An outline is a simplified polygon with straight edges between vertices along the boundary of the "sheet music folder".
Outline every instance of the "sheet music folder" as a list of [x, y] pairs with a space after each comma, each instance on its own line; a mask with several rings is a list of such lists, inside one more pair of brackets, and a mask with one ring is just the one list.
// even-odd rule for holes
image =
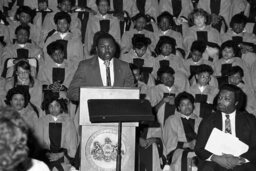
[[154, 121], [155, 117], [152, 113], [152, 109], [150, 104], [148, 100], [130, 99], [92, 99], [88, 100], [88, 107], [90, 120], [92, 123], [96, 123], [117, 122], [131, 122], [150, 121]]

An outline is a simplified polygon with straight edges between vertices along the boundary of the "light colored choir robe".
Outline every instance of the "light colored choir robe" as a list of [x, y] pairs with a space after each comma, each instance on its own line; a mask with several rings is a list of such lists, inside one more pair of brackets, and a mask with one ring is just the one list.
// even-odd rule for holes
[[115, 39], [118, 44], [120, 44], [121, 34], [120, 27], [120, 23], [117, 17], [114, 17], [114, 16], [110, 14], [106, 14], [105, 16], [99, 15], [101, 14], [94, 15], [90, 14], [89, 19], [87, 25], [85, 37], [85, 56], [87, 56], [89, 55], [93, 44], [94, 36], [96, 32], [100, 31], [100, 21], [103, 20], [110, 20], [109, 31], [108, 33], [112, 35]]
[[66, 87], [68, 88], [76, 70], [77, 66], [74, 64], [77, 64], [73, 62], [72, 59], [68, 60], [63, 60], [65, 61], [61, 64], [59, 64], [55, 63], [52, 59], [48, 59], [50, 60], [45, 61], [41, 66], [39, 71], [38, 78], [44, 84], [48, 85], [53, 84], [52, 79], [52, 69], [55, 68], [64, 68], [65, 70], [65, 76], [64, 81], [62, 84]]
[[159, 40], [161, 36], [168, 36], [175, 39], [176, 41], [176, 48], [184, 49], [183, 44], [183, 38], [181, 34], [181, 33], [175, 31], [170, 29], [166, 31], [163, 31], [158, 28], [159, 29], [155, 32], [154, 33], [156, 43], [152, 42], [156, 47], [156, 44]]
[[[12, 58], [16, 58], [18, 57], [17, 53], [17, 49], [22, 49], [22, 47], [16, 43], [15, 44], [11, 44], [5, 47], [3, 50], [2, 56], [0, 61], [1, 67], [1, 75], [2, 73], [4, 68], [5, 62], [7, 59]], [[43, 59], [44, 58], [42, 49], [38, 46], [32, 43], [26, 43], [24, 49], [27, 49], [29, 52], [28, 57], [34, 58], [37, 59], [39, 67]], [[36, 76], [37, 72], [36, 73], [36, 68], [32, 67], [32, 75], [35, 76]], [[9, 75], [8, 72], [7, 75]]]
[[[28, 25], [30, 28], [30, 35], [29, 39], [34, 43], [38, 45], [40, 41], [41, 35], [42, 33], [40, 32], [40, 28], [34, 24], [29, 23]], [[8, 26], [10, 38], [11, 43], [13, 43], [13, 40], [16, 39], [15, 31], [16, 29], [20, 24], [20, 22], [18, 21], [11, 21], [9, 26]]]
[[232, 19], [232, 15], [233, 16], [240, 13], [245, 11], [247, 4], [248, 3], [247, 0], [232, 0], [232, 4], [230, 16]]
[[150, 38], [152, 43], [148, 47], [150, 51], [154, 51], [154, 47], [155, 48], [153, 44], [155, 43], [153, 42], [156, 42], [153, 32], [151, 32], [147, 30], [138, 31], [137, 29], [131, 28], [130, 30], [124, 33], [121, 40], [121, 45], [120, 43], [122, 53], [124, 53], [129, 52], [132, 48], [133, 47], [132, 44], [132, 39], [135, 33], [136, 34], [142, 34], [146, 36], [144, 37]]
[[[159, 9], [159, 5], [157, 1], [155, 0], [146, 0], [145, 4], [144, 9], [146, 15], [150, 15], [152, 17], [156, 20], [158, 15], [160, 14]], [[137, 4], [137, 1], [141, 1], [139, 0], [135, 0]]]
[[222, 64], [232, 64], [232, 66], [239, 66], [243, 69], [244, 73], [243, 81], [250, 87], [254, 87], [252, 85], [252, 78], [249, 70], [246, 64], [241, 58], [237, 57], [234, 57], [228, 60], [224, 60], [226, 59], [222, 58], [217, 61], [214, 66], [215, 66], [215, 71], [214, 75], [217, 76], [222, 76], [221, 74]]
[[[163, 131], [163, 141], [166, 155], [167, 155], [174, 150], [176, 150], [175, 151], [172, 158], [172, 162], [170, 166], [170, 171], [181, 171], [181, 159], [183, 151], [183, 149], [176, 149], [178, 144], [178, 142], [188, 142], [187, 138], [186, 137], [183, 124], [181, 118], [182, 117], [180, 113], [176, 111], [175, 115], [170, 116], [166, 121]], [[190, 116], [191, 119], [195, 119], [195, 123], [194, 130], [197, 134], [199, 125], [202, 119], [195, 114], [193, 112]], [[194, 152], [189, 152], [188, 157], [191, 156], [191, 157], [196, 155], [195, 154]]]
[[[57, 12], [59, 12], [61, 11], [58, 11], [54, 12], [47, 14], [44, 20], [43, 27], [43, 32], [42, 32], [44, 40], [45, 38], [51, 30], [55, 29], [55, 30], [57, 29], [56, 25], [54, 21], [54, 17]], [[76, 37], [81, 39], [81, 22], [79, 18], [78, 17], [78, 13], [69, 13], [70, 17], [71, 17], [70, 30]]]
[[[193, 5], [191, 0], [181, 0], [181, 11], [179, 15], [179, 17], [183, 16], [187, 18], [189, 14], [190, 13], [191, 13], [193, 9]], [[172, 0], [160, 0], [159, 5], [159, 13], [161, 13], [165, 11], [167, 11], [171, 13], [173, 16], [173, 9]]]
[[[218, 93], [219, 92], [218, 88], [210, 85], [206, 85], [205, 89], [201, 92], [200, 88], [199, 90], [199, 85], [197, 84], [192, 85], [189, 89], [188, 92], [194, 96], [195, 99], [196, 94], [198, 94], [207, 95], [207, 99], [206, 103], [209, 104], [213, 104], [213, 101], [215, 97]], [[200, 117], [200, 105], [202, 104], [198, 103], [194, 103], [195, 107], [194, 112], [196, 114]]]
[[[76, 130], [73, 121], [68, 114], [64, 113], [61, 114], [57, 116], [57, 121], [54, 121], [53, 117], [49, 114], [39, 119], [38, 125], [37, 128], [37, 134], [40, 143], [44, 149], [50, 150], [49, 127], [49, 123], [62, 123], [61, 145], [61, 148], [67, 149], [67, 153], [70, 157], [74, 158], [78, 145], [78, 138]], [[61, 164], [64, 169], [64, 171], [69, 171], [71, 165], [68, 161], [66, 157], [64, 157], [64, 162]], [[55, 169], [54, 167], [53, 171], [57, 171], [56, 167]]]
[[63, 39], [60, 37], [60, 33], [57, 32], [57, 31], [51, 36], [50, 36], [44, 44], [43, 47], [44, 47], [43, 50], [45, 56], [45, 60], [52, 60], [48, 53], [47, 52], [47, 46], [54, 41], [59, 40], [66, 40], [68, 41], [67, 46], [67, 59], [69, 60], [73, 59], [72, 60], [74, 63], [74, 65], [78, 65], [79, 62], [83, 60], [84, 60], [83, 50], [83, 46], [81, 41], [82, 40], [78, 38], [72, 33], [68, 32], [68, 33]]
[[11, 41], [10, 38], [8, 26], [5, 25], [0, 23], [0, 37], [3, 37], [3, 41], [7, 44], [10, 44]]
[[237, 86], [241, 88], [246, 95], [247, 97], [247, 102], [246, 109], [247, 111], [255, 116], [256, 116], [256, 102], [255, 93], [253, 89], [248, 87], [249, 86], [243, 83], [239, 83]]
[[[123, 0], [123, 10], [127, 12], [128, 12], [129, 16], [132, 17], [134, 16], [139, 12], [137, 8], [135, 0]], [[96, 0], [87, 0], [87, 6], [95, 11], [99, 12], [98, 11], [98, 8], [96, 4]], [[113, 0], [110, 0], [110, 11], [113, 11], [114, 9]]]
[[221, 43], [220, 35], [218, 31], [214, 28], [208, 25], [202, 30], [199, 30], [195, 25], [193, 26], [188, 29], [187, 33], [185, 33], [183, 37], [184, 39], [184, 45], [186, 52], [189, 52], [192, 44], [195, 40], [198, 40], [197, 33], [197, 31], [206, 31], [208, 36], [208, 42], [216, 43], [216, 44], [220, 45]]
[[[31, 103], [37, 107], [38, 110], [41, 106], [42, 100], [42, 84], [40, 80], [34, 79], [34, 86], [29, 88], [29, 93], [31, 97], [30, 100]], [[0, 86], [1, 84], [0, 91], [0, 96], [2, 105], [4, 105], [4, 100], [6, 96], [8, 91], [12, 88], [14, 87], [14, 77], [10, 77], [12, 78], [2, 79], [0, 81]]]
[[[233, 0], [221, 0], [220, 9], [219, 15], [223, 17], [224, 17], [226, 23], [228, 26], [230, 22], [232, 15], [231, 17], [232, 7], [232, 1], [235, 1]], [[212, 0], [199, 0], [198, 4], [198, 8], [201, 8], [208, 12], [210, 14], [212, 14], [210, 6], [210, 1]]]
[[255, 27], [255, 22], [247, 22], [245, 27], [245, 31], [248, 33], [252, 33], [255, 34], [255, 31], [254, 30], [256, 26]]

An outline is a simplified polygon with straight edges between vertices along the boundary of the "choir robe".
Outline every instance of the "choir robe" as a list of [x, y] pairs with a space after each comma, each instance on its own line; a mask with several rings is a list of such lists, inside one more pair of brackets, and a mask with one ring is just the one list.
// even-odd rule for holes
[[[183, 16], [187, 18], [189, 14], [190, 13], [191, 13], [193, 9], [193, 5], [191, 0], [181, 0], [181, 10], [178, 16], [173, 16], [176, 17], [177, 18]], [[174, 8], [175, 8], [172, 2], [174, 0], [160, 0], [159, 5], [159, 11], [160, 9], [159, 13], [161, 13], [165, 11], [167, 11], [171, 13], [173, 15], [174, 15], [174, 10], [175, 12]]]
[[218, 31], [212, 27], [208, 25], [202, 30], [200, 30], [194, 25], [188, 29], [187, 33], [185, 33], [183, 37], [184, 39], [184, 43], [183, 41], [185, 48], [186, 52], [189, 52], [192, 44], [195, 40], [200, 40], [197, 35], [197, 32], [202, 31], [206, 31], [207, 33], [207, 41], [210, 42], [215, 43], [219, 45], [221, 44], [221, 42], [220, 35]]
[[158, 15], [160, 14], [159, 9], [159, 5], [157, 1], [155, 0], [135, 0], [137, 5], [138, 10], [142, 13], [146, 13], [145, 14], [150, 16], [154, 18], [156, 20]]
[[[185, 128], [191, 126], [183, 123], [182, 119], [183, 115], [176, 111], [175, 115], [170, 116], [166, 121], [166, 123], [163, 130], [163, 139], [165, 152], [167, 157], [171, 158], [169, 162], [171, 163], [170, 166], [170, 170], [177, 171], [182, 171], [182, 165], [185, 165], [186, 169], [187, 167], [186, 163], [188, 162], [182, 160], [183, 156], [187, 154], [187, 156], [185, 159], [194, 157], [195, 153], [191, 150], [192, 151], [188, 151], [187, 149], [182, 148], [183, 144], [184, 143], [192, 141], [192, 136], [189, 136], [190, 132], [186, 132]], [[200, 123], [202, 119], [196, 115], [197, 114], [192, 113], [189, 118], [194, 120], [193, 134], [196, 136], [198, 129]]]
[[10, 44], [11, 41], [10, 40], [8, 26], [5, 25], [0, 23], [0, 44], [1, 42], [4, 47], [6, 44]]
[[[31, 96], [30, 101], [33, 105], [37, 107], [37, 109], [41, 108], [42, 98], [42, 84], [40, 80], [34, 79], [34, 86], [29, 88], [29, 92], [30, 96]], [[12, 78], [2, 79], [0, 81], [0, 86], [1, 84], [0, 91], [0, 96], [2, 104], [4, 104], [4, 100], [6, 96], [8, 91], [12, 88], [14, 87], [14, 77], [10, 77]]]
[[[202, 92], [199, 88], [199, 86], [198, 84], [194, 84], [189, 88], [188, 92], [193, 95], [195, 99], [195, 104], [194, 102], [195, 107], [194, 112], [196, 115], [197, 113], [199, 117], [203, 118], [207, 118], [212, 110], [213, 108], [212, 104], [215, 97], [218, 93], [219, 92], [218, 88], [210, 85], [206, 85], [205, 89]], [[203, 99], [202, 94], [204, 96], [205, 94], [206, 98], [207, 99]]]
[[139, 34], [145, 35], [145, 37], [150, 38], [152, 43], [148, 47], [151, 52], [153, 52], [155, 47], [153, 46], [154, 42], [156, 42], [154, 35], [154, 33], [150, 31], [143, 29], [145, 30], [139, 31], [137, 29], [133, 28], [123, 34], [121, 41], [121, 51], [123, 54], [129, 52], [132, 48], [133, 47], [132, 44], [132, 39], [134, 35]]
[[53, 68], [62, 68], [65, 70], [64, 81], [62, 84], [67, 87], [68, 87], [72, 79], [74, 74], [77, 67], [73, 61], [72, 60], [72, 59], [68, 61], [66, 59], [62, 64], [58, 64], [56, 63], [52, 60], [45, 61], [40, 68], [39, 72], [38, 79], [43, 82], [43, 83], [48, 85], [53, 84]]
[[[22, 47], [16, 43], [15, 44], [11, 44], [5, 47], [3, 50], [2, 56], [0, 61], [1, 67], [1, 75], [5, 67], [5, 61], [10, 58], [17, 58], [21, 56], [17, 53], [18, 48], [19, 49], [24, 49], [28, 50], [28, 55], [27, 57], [33, 58], [37, 59], [39, 67], [43, 59], [44, 58], [42, 49], [38, 46], [32, 43], [26, 43], [24, 47]], [[32, 67], [32, 71], [31, 71], [33, 76], [36, 76], [37, 74], [37, 68]], [[23, 57], [26, 58], [26, 57], [27, 56]], [[7, 74], [8, 76], [8, 73]]]
[[[63, 149], [67, 152], [65, 152], [64, 162], [61, 162], [61, 166], [63, 167], [64, 171], [69, 171], [71, 165], [66, 156], [67, 155], [72, 158], [74, 158], [76, 152], [78, 147], [78, 138], [76, 130], [73, 121], [68, 114], [64, 113], [62, 113], [57, 116], [57, 120], [55, 121], [52, 115], [49, 114], [39, 119], [37, 130], [37, 134], [40, 143], [44, 149], [50, 151], [48, 152], [53, 152], [50, 147], [55, 143], [57, 143], [57, 145], [59, 140], [60, 142], [60, 146], [59, 148]], [[60, 141], [59, 139], [54, 139], [52, 144], [51, 142], [49, 132], [53, 131], [50, 125], [52, 125], [52, 124], [56, 126], [60, 125], [61, 128], [59, 133], [59, 130], [54, 130], [54, 132], [52, 136], [56, 137], [60, 137]], [[56, 167], [53, 167], [53, 171], [57, 171]]]
[[[181, 33], [178, 32], [170, 29], [166, 31], [161, 31], [159, 28], [155, 33], [154, 31], [155, 41], [158, 42], [161, 36], [168, 36], [175, 39], [176, 41], [176, 48], [184, 49], [183, 44], [183, 38], [181, 34]], [[154, 44], [155, 46], [157, 45], [155, 44]], [[152, 43], [154, 43], [153, 41]]]
[[233, 16], [237, 14], [242, 13], [245, 11], [248, 1], [247, 3], [247, 0], [233, 0], [232, 3], [232, 4], [230, 15], [231, 19], [232, 17]]
[[249, 86], [243, 83], [239, 83], [237, 86], [241, 88], [246, 95], [247, 97], [247, 102], [246, 109], [247, 111], [255, 116], [256, 116], [256, 101], [255, 94], [254, 90], [248, 87]]
[[[233, 0], [220, 0], [220, 8], [219, 13], [218, 15], [222, 16], [225, 20], [225, 21], [228, 26], [230, 22], [232, 15], [231, 17], [232, 7], [232, 1], [235, 1]], [[212, 14], [213, 13], [211, 9], [211, 0], [199, 0], [198, 4], [198, 8], [201, 8], [205, 10], [210, 14]], [[214, 8], [218, 8], [217, 5], [219, 4], [215, 4]]]
[[228, 60], [226, 60], [223, 58], [219, 59], [215, 64], [214, 67], [215, 65], [215, 72], [214, 74], [216, 77], [225, 76], [227, 75], [222, 75], [222, 65], [225, 64], [231, 64], [231, 66], [239, 66], [243, 69], [244, 73], [243, 81], [250, 87], [252, 88], [253, 87], [252, 84], [252, 75], [251, 75], [249, 70], [245, 63], [241, 58], [237, 57], [234, 57]]
[[74, 65], [77, 65], [78, 67], [78, 63], [83, 60], [84, 60], [83, 50], [83, 46], [81, 40], [75, 36], [74, 35], [73, 33], [68, 32], [66, 36], [62, 39], [60, 36], [60, 32], [59, 34], [57, 31], [54, 33], [49, 37], [47, 39], [43, 46], [44, 47], [43, 50], [45, 57], [45, 61], [50, 62], [46, 60], [52, 60], [48, 53], [47, 52], [47, 46], [54, 41], [59, 40], [63, 40], [67, 41], [67, 43], [66, 52], [64, 52], [68, 55], [66, 56], [67, 60], [69, 60], [73, 61]]
[[[57, 12], [59, 12], [61, 11], [58, 11], [54, 12], [53, 12], [46, 15], [44, 20], [43, 27], [43, 38], [45, 38], [49, 32], [53, 30], [54, 28], [55, 30], [57, 29], [56, 25], [54, 21], [54, 17]], [[78, 13], [69, 13], [70, 17], [71, 17], [70, 30], [77, 38], [81, 39], [81, 22], [79, 18], [78, 17]]]
[[[123, 11], [126, 11], [129, 15], [131, 17], [135, 16], [139, 11], [136, 5], [136, 4], [135, 0], [122, 0], [123, 5]], [[96, 0], [87, 0], [87, 6], [95, 11], [99, 12], [98, 11], [98, 8], [96, 4]], [[110, 0], [110, 11], [114, 11], [114, 7], [113, 0]], [[121, 0], [119, 0], [115, 2], [120, 2]]]
[[[120, 44], [121, 34], [120, 27], [120, 23], [117, 17], [112, 16], [114, 15], [108, 14], [107, 14], [104, 16], [103, 16], [99, 14], [95, 15], [90, 15], [89, 18], [87, 25], [85, 37], [85, 56], [87, 56], [89, 55], [93, 44], [94, 38], [95, 33], [105, 28], [101, 28], [100, 23], [103, 20], [109, 20], [109, 24], [109, 28], [108, 33], [112, 35], [115, 39], [118, 44]], [[108, 26], [102, 26], [104, 27], [108, 27]]]
[[[29, 39], [34, 43], [38, 45], [39, 44], [42, 33], [40, 30], [40, 28], [34, 24], [29, 23], [28, 25], [30, 28], [30, 35]], [[16, 36], [15, 32], [16, 28], [20, 25], [20, 22], [18, 21], [11, 21], [9, 26], [8, 26], [10, 38], [11, 43], [14, 43], [16, 38]]]
[[249, 33], [254, 33], [252, 34], [256, 35], [256, 26], [255, 22], [247, 22], [245, 28], [246, 32]]

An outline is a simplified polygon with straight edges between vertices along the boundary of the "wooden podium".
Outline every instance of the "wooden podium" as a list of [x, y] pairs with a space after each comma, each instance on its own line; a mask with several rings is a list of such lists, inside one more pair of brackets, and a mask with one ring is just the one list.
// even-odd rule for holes
[[[80, 171], [116, 171], [116, 162], [118, 139], [118, 123], [91, 123], [89, 116], [88, 103], [87, 103], [89, 99], [139, 99], [139, 89], [116, 88], [97, 87], [93, 87], [89, 88], [80, 88], [80, 114], [79, 123], [82, 127], [81, 142], [81, 162]], [[123, 123], [122, 130], [122, 145], [121, 149], [122, 159], [121, 165], [122, 171], [135, 171], [135, 141], [136, 133], [135, 133], [138, 123]]]

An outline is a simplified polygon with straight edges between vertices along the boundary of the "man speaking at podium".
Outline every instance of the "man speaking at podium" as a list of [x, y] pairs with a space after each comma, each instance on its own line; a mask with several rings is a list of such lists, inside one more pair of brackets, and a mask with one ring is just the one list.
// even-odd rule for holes
[[67, 94], [68, 98], [73, 101], [79, 101], [80, 87], [96, 87], [106, 86], [123, 87], [134, 87], [134, 78], [128, 63], [122, 61], [116, 58], [115, 57], [117, 46], [114, 38], [110, 34], [103, 32], [99, 32], [101, 33], [96, 33], [98, 37], [97, 36], [95, 44], [96, 46], [96, 55], [90, 59], [85, 60], [80, 62], [77, 70], [69, 87]]

